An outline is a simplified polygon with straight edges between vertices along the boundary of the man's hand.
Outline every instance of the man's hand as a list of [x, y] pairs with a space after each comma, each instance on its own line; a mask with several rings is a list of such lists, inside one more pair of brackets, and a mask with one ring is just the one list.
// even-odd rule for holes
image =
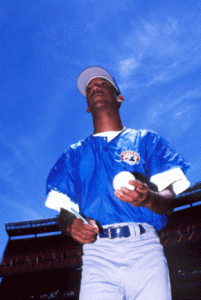
[[127, 202], [135, 206], [136, 207], [144, 206], [145, 202], [147, 201], [149, 192], [149, 188], [148, 185], [137, 180], [131, 180], [130, 179], [129, 184], [135, 186], [135, 190], [130, 190], [124, 187], [122, 187], [118, 190], [115, 190], [114, 195], [115, 193], [116, 197], [125, 202]]
[[167, 188], [167, 189], [159, 193], [153, 191], [149, 189], [148, 185], [137, 180], [131, 180], [130, 179], [129, 184], [135, 186], [135, 190], [130, 190], [122, 186], [119, 190], [115, 190], [114, 195], [115, 193], [116, 197], [123, 201], [131, 204], [136, 207], [140, 207], [143, 206], [154, 212], [158, 214], [168, 214], [172, 212], [172, 206], [174, 195], [171, 191], [171, 190]]
[[90, 224], [91, 225], [89, 225], [85, 223], [81, 220], [77, 218], [70, 212], [63, 208], [61, 208], [60, 214], [58, 220], [58, 225], [61, 231], [64, 235], [71, 236], [81, 244], [90, 243], [94, 241], [97, 233], [99, 232], [99, 229], [94, 220], [87, 219]]
[[95, 221], [87, 219], [87, 221], [91, 224], [89, 225], [85, 223], [81, 220], [77, 218], [75, 218], [70, 226], [67, 226], [67, 232], [69, 232], [72, 237], [77, 241], [82, 244], [91, 243], [95, 240], [96, 235], [99, 231], [99, 229], [97, 225], [96, 226]]

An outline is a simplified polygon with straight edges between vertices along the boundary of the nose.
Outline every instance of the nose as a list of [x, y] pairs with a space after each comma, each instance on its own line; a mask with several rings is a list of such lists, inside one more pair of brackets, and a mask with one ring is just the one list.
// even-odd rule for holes
[[92, 92], [95, 92], [100, 91], [100, 86], [98, 85], [94, 85], [92, 89]]

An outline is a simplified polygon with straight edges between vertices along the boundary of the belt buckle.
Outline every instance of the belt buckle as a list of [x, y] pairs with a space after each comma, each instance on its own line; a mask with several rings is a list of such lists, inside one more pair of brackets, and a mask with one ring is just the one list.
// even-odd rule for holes
[[[107, 234], [109, 239], [112, 239], [118, 237], [118, 235], [122, 227], [120, 226], [116, 227], [108, 227], [107, 230]], [[113, 234], [113, 237], [112, 234], [112, 229], [116, 230], [115, 231]]]
[[113, 227], [108, 227], [107, 230], [107, 234], [109, 239], [113, 239], [111, 231]]

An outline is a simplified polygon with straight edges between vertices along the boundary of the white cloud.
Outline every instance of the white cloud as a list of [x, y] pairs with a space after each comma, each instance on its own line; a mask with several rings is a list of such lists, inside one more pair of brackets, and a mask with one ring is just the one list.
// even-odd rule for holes
[[[38, 209], [36, 210], [23, 204], [16, 200], [17, 201], [15, 201], [9, 198], [11, 197], [0, 196], [0, 200], [3, 206], [7, 207], [6, 211], [8, 215], [7, 217], [9, 218], [8, 222], [15, 222], [24, 220], [41, 219], [45, 217], [39, 213], [38, 214]], [[11, 219], [14, 217], [18, 219], [15, 220]], [[12, 212], [9, 216], [9, 211], [10, 213], [12, 210]]]
[[135, 58], [129, 58], [129, 59], [121, 61], [120, 62], [120, 74], [123, 78], [124, 77], [131, 75], [133, 71], [137, 66], [137, 64]]
[[12, 161], [1, 160], [0, 163], [0, 169], [3, 171], [0, 174], [0, 178], [8, 183], [12, 184], [14, 186], [19, 187], [20, 183], [19, 178], [16, 178], [14, 175], [14, 165]]
[[190, 131], [193, 126], [199, 122], [200, 116], [200, 105], [198, 100], [201, 96], [200, 87], [196, 90], [189, 91], [177, 98], [171, 94], [166, 98], [160, 99], [156, 99], [154, 103], [149, 107], [146, 118], [152, 126], [155, 126], [159, 128], [165, 123], [169, 129], [173, 128], [177, 128], [180, 134]]
[[[124, 36], [122, 40], [123, 50], [119, 60], [120, 64], [119, 71], [121, 76], [133, 76], [137, 74], [144, 79], [139, 82], [139, 86], [148, 86], [156, 84], [169, 82], [177, 79], [191, 72], [201, 65], [201, 60], [200, 56], [201, 48], [201, 43], [198, 37], [201, 32], [200, 20], [201, 16], [192, 11], [187, 14], [183, 14], [181, 18], [178, 14], [174, 18], [170, 12], [167, 17], [156, 11], [152, 16], [146, 14], [146, 17], [136, 20], [126, 33], [124, 31]], [[193, 18], [196, 21], [194, 26], [192, 22]]]

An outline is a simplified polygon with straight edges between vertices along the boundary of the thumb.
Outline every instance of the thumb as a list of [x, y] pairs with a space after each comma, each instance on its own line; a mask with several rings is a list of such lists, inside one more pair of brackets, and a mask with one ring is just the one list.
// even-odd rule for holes
[[94, 220], [89, 220], [90, 225], [91, 225], [97, 230], [95, 230], [97, 234], [99, 232], [99, 228]]

